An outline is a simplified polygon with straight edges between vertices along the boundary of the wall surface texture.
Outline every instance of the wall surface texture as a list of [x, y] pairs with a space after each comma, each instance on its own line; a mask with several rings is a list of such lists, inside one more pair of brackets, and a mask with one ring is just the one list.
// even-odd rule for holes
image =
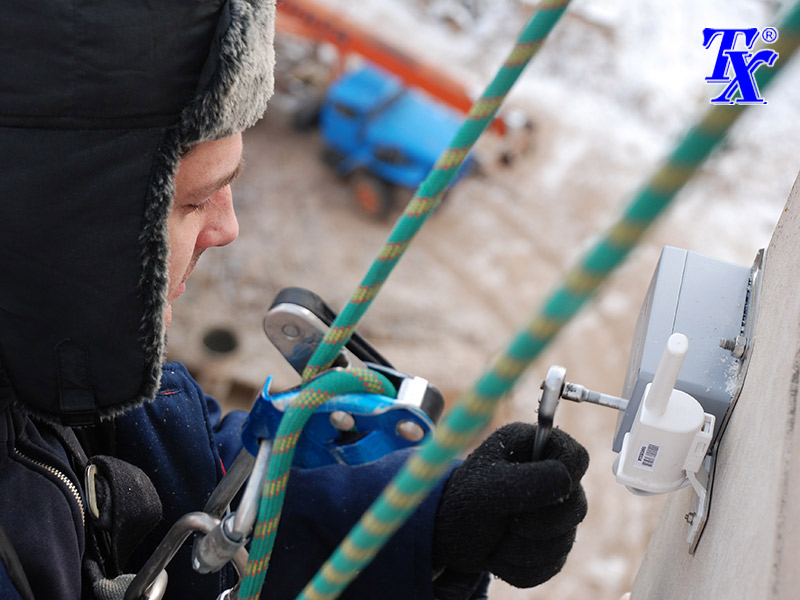
[[721, 443], [708, 521], [694, 556], [689, 554], [686, 540], [687, 528], [684, 515], [690, 511], [692, 493], [689, 487], [674, 493], [667, 501], [634, 584], [631, 599], [783, 599], [796, 598], [800, 583], [797, 561], [800, 545], [800, 443], [796, 421], [798, 382], [800, 371], [800, 294], [797, 289], [800, 271], [800, 181], [798, 177], [767, 250], [748, 365], [740, 397]]

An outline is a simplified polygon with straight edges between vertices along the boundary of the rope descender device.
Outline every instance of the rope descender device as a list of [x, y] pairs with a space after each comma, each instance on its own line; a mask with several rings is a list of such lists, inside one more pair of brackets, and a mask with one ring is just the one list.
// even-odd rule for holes
[[[442, 394], [424, 378], [406, 375], [397, 370], [358, 334], [354, 334], [334, 364], [334, 370], [365, 369], [386, 378], [396, 391], [396, 397], [359, 392], [337, 394], [319, 406], [309, 418], [297, 442], [293, 465], [308, 468], [337, 463], [355, 465], [372, 462], [395, 450], [415, 446], [431, 435], [444, 407]], [[332, 309], [318, 296], [303, 288], [286, 288], [277, 295], [264, 320], [264, 328], [268, 337], [298, 373], [303, 374], [309, 360], [336, 315]], [[288, 409], [300, 394], [300, 387], [275, 395], [270, 393], [271, 378], [268, 379], [252, 408], [243, 429], [242, 438], [245, 448], [255, 455], [260, 439], [274, 439], [281, 421]]]

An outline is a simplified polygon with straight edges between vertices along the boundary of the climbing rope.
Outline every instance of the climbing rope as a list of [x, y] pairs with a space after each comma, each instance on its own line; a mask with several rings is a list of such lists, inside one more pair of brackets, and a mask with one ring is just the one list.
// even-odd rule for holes
[[261, 500], [253, 535], [253, 548], [259, 540], [266, 551], [257, 554], [251, 549], [249, 559], [238, 597], [256, 600], [259, 596], [271, 552], [272, 544], [264, 546], [264, 540], [273, 541], [280, 517], [285, 491], [298, 437], [306, 423], [316, 409], [331, 397], [352, 393], [368, 393], [396, 397], [397, 391], [393, 385], [385, 376], [370, 369], [354, 369], [348, 370], [331, 370], [306, 383], [301, 392], [286, 412], [276, 433], [266, 477], [261, 492]]
[[[450, 144], [416, 192], [355, 293], [333, 323], [310, 360], [303, 374], [304, 384], [328, 368], [352, 335], [359, 320], [364, 314], [415, 235], [440, 203], [441, 198], [477, 139], [492, 121], [509, 90], [565, 10], [570, 0], [545, 0], [520, 35], [513, 49], [495, 77], [472, 108]], [[275, 448], [283, 448], [279, 460], [272, 458], [262, 490], [258, 519], [251, 544], [248, 567], [239, 592], [240, 599], [256, 600], [265, 578], [284, 497], [286, 483], [295, 445], [303, 426], [315, 409], [334, 393], [323, 398], [320, 389], [312, 396], [306, 385], [282, 419], [276, 437]]]
[[[524, 331], [527, 339], [518, 344], [519, 351], [510, 352], [505, 364], [505, 368], [520, 372], [531, 363], [595, 292], [601, 284], [634, 248], [650, 225], [655, 221], [720, 142], [749, 104], [713, 105], [683, 137], [669, 156], [633, 198], [619, 219], [611, 225], [575, 266], [567, 272], [560, 286], [552, 292]], [[800, 43], [800, 2], [797, 2], [783, 17], [779, 26], [780, 38], [769, 46], [781, 56], [773, 68], [757, 70], [754, 75], [758, 88], [764, 89], [788, 62]]]
[[[506, 351], [494, 360], [461, 402], [441, 420], [435, 435], [414, 454], [299, 596], [309, 600], [334, 599], [370, 561], [419, 504], [448, 469], [453, 458], [463, 451], [489, 420], [499, 400], [509, 392], [522, 373], [624, 258], [719, 142], [747, 105], [712, 108], [684, 137], [674, 151], [632, 201], [621, 217], [566, 276], [565, 282], [551, 294], [539, 313], [512, 340]], [[553, 0], [542, 4], [523, 32], [505, 64], [473, 108], [455, 138], [415, 194], [360, 286], [332, 325], [305, 370], [302, 378], [306, 383], [330, 366], [418, 230], [439, 204], [441, 197], [477, 138], [493, 118], [508, 91], [570, 2]], [[275, 439], [281, 442], [282, 461], [272, 460], [262, 492], [262, 502], [240, 597], [255, 600], [263, 583], [280, 514], [293, 449], [303, 425], [313, 411], [329, 397], [343, 392], [309, 388], [308, 382], [284, 418]], [[795, 50], [800, 38], [800, 3], [796, 4], [780, 25], [780, 41], [772, 46], [783, 58], [774, 68], [755, 72], [758, 87], [766, 86]], [[321, 383], [327, 374], [312, 380]]]
[[525, 67], [543, 44], [544, 40], [565, 10], [570, 0], [548, 0], [541, 2], [538, 10], [521, 33], [508, 57], [482, 95], [473, 106], [448, 147], [442, 154], [405, 209], [360, 285], [335, 321], [310, 360], [303, 374], [305, 380], [328, 368], [351, 336], [357, 324], [418, 231], [438, 206], [442, 197], [474, 144], [493, 119], [509, 91]]
[[[440, 422], [434, 435], [409, 460], [299, 596], [307, 600], [334, 599], [370, 561], [400, 526], [414, 511], [448, 469], [453, 459], [468, 446], [488, 422], [497, 404], [513, 387], [522, 373], [640, 239], [647, 227], [654, 221], [719, 142], [747, 105], [714, 107], [689, 131], [663, 165], [635, 197], [622, 216], [567, 275], [564, 283], [548, 299], [540, 313], [516, 334], [505, 351], [492, 362], [474, 386]], [[794, 52], [800, 40], [800, 1], [783, 20], [779, 27], [782, 44], [772, 45], [784, 59], [775, 69], [756, 71], [758, 87], [765, 87]]]

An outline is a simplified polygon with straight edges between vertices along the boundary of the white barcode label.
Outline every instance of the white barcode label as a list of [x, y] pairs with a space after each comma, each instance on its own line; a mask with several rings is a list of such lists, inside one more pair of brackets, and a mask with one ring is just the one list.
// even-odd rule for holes
[[660, 450], [660, 446], [653, 444], [647, 443], [641, 445], [635, 461], [636, 465], [644, 469], [653, 470], [656, 459]]

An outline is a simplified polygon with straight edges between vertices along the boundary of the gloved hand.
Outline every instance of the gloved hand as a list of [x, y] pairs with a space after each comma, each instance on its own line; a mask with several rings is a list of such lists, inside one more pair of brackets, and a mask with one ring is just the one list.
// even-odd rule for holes
[[587, 503], [580, 481], [588, 466], [589, 459], [587, 451], [566, 433], [557, 429], [552, 430], [542, 461], [532, 462], [532, 452], [536, 426], [519, 422], [504, 426], [492, 434], [454, 470], [445, 486], [437, 513], [433, 551], [434, 568], [448, 567], [468, 572], [489, 571], [514, 586], [525, 588], [541, 584], [560, 571], [574, 542], [577, 526], [586, 515]]

